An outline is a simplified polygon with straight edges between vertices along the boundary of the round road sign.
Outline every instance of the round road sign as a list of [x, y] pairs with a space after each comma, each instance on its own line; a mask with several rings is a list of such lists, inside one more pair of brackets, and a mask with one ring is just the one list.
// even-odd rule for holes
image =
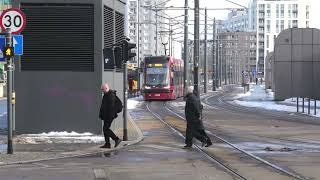
[[0, 24], [2, 31], [6, 32], [6, 29], [9, 28], [11, 29], [11, 33], [14, 34], [19, 34], [24, 28], [26, 24], [26, 17], [24, 13], [19, 9], [14, 8], [10, 8], [3, 11], [0, 18]]

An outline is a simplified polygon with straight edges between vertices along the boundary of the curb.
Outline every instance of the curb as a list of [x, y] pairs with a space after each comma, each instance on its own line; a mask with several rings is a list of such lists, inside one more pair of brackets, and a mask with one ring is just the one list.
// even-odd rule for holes
[[61, 159], [79, 157], [86, 156], [95, 154], [100, 153], [105, 153], [117, 151], [125, 148], [131, 145], [134, 145], [142, 141], [144, 137], [142, 131], [141, 131], [128, 113], [128, 119], [132, 124], [134, 128], [138, 135], [138, 137], [136, 140], [132, 141], [122, 141], [119, 145], [123, 144], [122, 146], [118, 146], [118, 147], [110, 149], [102, 149], [98, 147], [100, 146], [95, 146], [91, 148], [86, 150], [81, 151], [80, 150], [78, 154], [71, 154], [77, 152], [77, 151], [70, 152], [70, 154], [71, 155], [61, 155], [60, 157], [48, 158], [39, 159], [23, 161], [19, 161], [10, 163], [1, 163], [0, 161], [0, 167], [3, 167], [9, 165], [22, 164], [38, 162], [45, 161]]

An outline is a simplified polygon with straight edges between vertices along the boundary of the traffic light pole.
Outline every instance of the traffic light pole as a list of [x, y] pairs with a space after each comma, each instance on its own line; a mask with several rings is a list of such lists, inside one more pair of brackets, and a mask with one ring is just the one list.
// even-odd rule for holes
[[124, 104], [123, 111], [123, 140], [126, 141], [128, 140], [127, 122], [127, 98], [128, 96], [127, 83], [128, 85], [127, 80], [127, 61], [125, 61], [127, 60], [123, 61], [123, 67], [124, 65], [123, 70], [124, 68], [123, 77], [123, 83], [124, 81], [123, 88], [124, 92], [123, 95], [123, 99], [124, 103], [122, 104]]
[[[8, 137], [7, 150], [7, 154], [13, 154], [13, 133], [12, 126], [13, 122], [12, 119], [13, 115], [12, 106], [12, 90], [13, 84], [12, 79], [13, 75], [14, 67], [12, 60], [12, 57], [8, 57], [10, 58], [7, 58], [7, 110], [8, 130], [8, 134], [7, 139]], [[6, 46], [8, 47], [12, 47], [12, 37], [11, 30], [9, 29], [7, 29], [6, 36]]]
[[122, 49], [123, 67], [123, 89], [123, 99], [124, 103], [123, 112], [123, 140], [126, 141], [128, 140], [127, 120], [127, 107], [128, 89], [128, 83], [127, 74], [128, 76], [127, 69], [127, 61], [135, 56], [136, 56], [136, 54], [131, 52], [131, 49], [136, 48], [136, 44], [131, 43], [127, 42], [130, 40], [128, 39], [122, 41]]

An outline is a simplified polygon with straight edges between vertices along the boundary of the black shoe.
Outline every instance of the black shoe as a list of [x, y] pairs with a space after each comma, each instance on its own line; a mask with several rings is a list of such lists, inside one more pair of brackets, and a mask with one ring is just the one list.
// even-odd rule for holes
[[102, 146], [99, 147], [101, 148], [111, 148], [111, 145], [109, 144], [105, 144]]
[[184, 148], [192, 148], [192, 145], [185, 145]]
[[206, 147], [208, 147], [212, 145], [212, 142], [210, 141], [209, 140], [205, 146]]
[[121, 142], [121, 139], [117, 139], [116, 141], [115, 139], [115, 146], [113, 147], [117, 147]]

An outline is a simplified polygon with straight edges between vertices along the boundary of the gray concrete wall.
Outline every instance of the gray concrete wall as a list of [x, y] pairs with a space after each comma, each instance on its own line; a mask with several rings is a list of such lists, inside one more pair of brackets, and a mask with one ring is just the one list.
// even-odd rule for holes
[[272, 64], [273, 56], [273, 52], [269, 52], [271, 53], [268, 53], [266, 57], [265, 70], [265, 88], [267, 89], [271, 89], [272, 87]]
[[[35, 3], [77, 3], [94, 4], [94, 72], [88, 72], [54, 71], [21, 71], [19, 63], [16, 64], [15, 78], [16, 100], [16, 129], [17, 133], [37, 133], [53, 131], [68, 131], [101, 133], [101, 122], [98, 117], [99, 109], [102, 98], [100, 87], [104, 81], [112, 76], [112, 74], [103, 74], [103, 7], [102, 2], [113, 5], [112, 0], [47, 0], [20, 0], [24, 3], [30, 2]], [[114, 1], [118, 11], [122, 12], [123, 4], [117, 1]], [[114, 87], [119, 93], [122, 88], [122, 83]]]
[[320, 30], [316, 29], [308, 28], [292, 28], [284, 31], [280, 33], [276, 40], [275, 44], [274, 71], [275, 93], [275, 99], [280, 100], [292, 97], [303, 97], [316, 99], [320, 99], [320, 88], [319, 84], [320, 78]]

